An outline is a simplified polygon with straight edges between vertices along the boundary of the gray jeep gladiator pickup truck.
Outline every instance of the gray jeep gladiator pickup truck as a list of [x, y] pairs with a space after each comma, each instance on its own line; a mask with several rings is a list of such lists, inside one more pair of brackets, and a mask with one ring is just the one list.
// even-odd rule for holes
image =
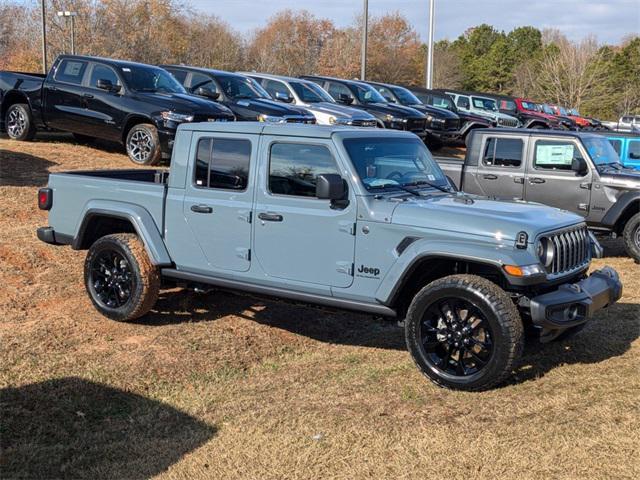
[[623, 288], [616, 272], [609, 267], [587, 274], [597, 243], [580, 216], [545, 206], [511, 201], [498, 201], [456, 192], [419, 137], [408, 132], [339, 126], [282, 125], [239, 122], [184, 124], [178, 128], [169, 175], [163, 170], [86, 171], [50, 174], [48, 187], [38, 191], [39, 207], [49, 211], [49, 226], [38, 228], [38, 237], [49, 244], [69, 244], [75, 249], [88, 249], [84, 267], [85, 287], [96, 309], [108, 318], [126, 321], [144, 315], [154, 306], [161, 284], [215, 287], [358, 311], [403, 320], [408, 349], [420, 370], [435, 383], [450, 388], [480, 390], [495, 386], [509, 375], [522, 353], [525, 328], [530, 327], [544, 342], [580, 329], [597, 311], [619, 300]]
[[640, 262], [640, 171], [623, 167], [618, 155], [605, 136], [585, 132], [511, 129], [477, 129], [467, 140], [467, 152], [464, 160], [436, 158], [445, 173], [463, 191], [497, 198], [537, 202], [574, 212], [584, 217], [589, 228], [595, 233], [603, 235], [622, 236], [626, 250], [629, 256]]

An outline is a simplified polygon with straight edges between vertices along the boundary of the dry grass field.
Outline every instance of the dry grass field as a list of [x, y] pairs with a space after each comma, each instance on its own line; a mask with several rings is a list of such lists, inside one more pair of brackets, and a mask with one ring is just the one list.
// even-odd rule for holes
[[396, 324], [350, 313], [334, 312], [220, 292], [201, 294], [176, 289], [164, 292], [152, 313], [134, 323], [119, 323], [102, 318], [92, 307], [84, 291], [81, 270], [85, 252], [45, 245], [36, 239], [35, 228], [47, 224], [46, 214], [36, 208], [36, 190], [47, 183], [47, 173], [69, 169], [128, 168], [132, 165], [116, 145], [78, 145], [68, 136], [48, 136], [27, 144], [0, 138], [0, 478], [77, 478], [108, 479], [160, 477], [164, 479], [407, 478], [568, 478], [640, 478], [640, 267], [624, 256], [616, 241], [607, 245], [607, 258], [594, 262], [596, 266], [613, 265], [621, 274], [626, 289], [620, 303], [600, 315], [578, 336], [563, 343], [528, 347], [523, 361], [508, 384], [485, 393], [461, 393], [438, 389], [423, 378], [405, 351], [402, 331]]

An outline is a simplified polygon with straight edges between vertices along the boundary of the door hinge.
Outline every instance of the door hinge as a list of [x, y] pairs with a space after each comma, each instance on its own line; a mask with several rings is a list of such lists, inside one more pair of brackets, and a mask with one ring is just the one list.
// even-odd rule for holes
[[245, 221], [248, 223], [252, 223], [252, 211], [250, 210], [239, 210], [238, 213], [238, 219]]
[[355, 223], [348, 221], [340, 221], [339, 224], [339, 231], [350, 234], [351, 235], [355, 235], [356, 233], [356, 223]]
[[592, 186], [592, 184], [590, 183], [581, 183], [580, 186], [581, 189], [591, 190]]
[[588, 204], [584, 203], [582, 203], [578, 204], [578, 210], [588, 211]]
[[337, 272], [347, 274], [345, 275], [353, 276], [354, 268], [354, 264], [350, 262], [336, 262], [337, 267], [336, 270]]
[[244, 259], [244, 260], [251, 261], [251, 249], [243, 247], [237, 247], [236, 250], [235, 248], [237, 257]]

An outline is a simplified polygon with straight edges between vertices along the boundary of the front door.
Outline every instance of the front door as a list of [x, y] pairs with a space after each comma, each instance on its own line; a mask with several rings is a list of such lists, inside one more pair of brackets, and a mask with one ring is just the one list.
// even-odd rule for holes
[[526, 200], [545, 204], [574, 212], [586, 217], [589, 213], [592, 179], [592, 172], [581, 174], [572, 170], [572, 162], [574, 158], [585, 157], [576, 141], [572, 139], [565, 139], [533, 138], [531, 142], [530, 165], [527, 170], [525, 189], [525, 196]]
[[[120, 94], [124, 93], [124, 86], [115, 71], [110, 66], [94, 63], [91, 68], [88, 81], [83, 93], [83, 101], [85, 109], [85, 122], [82, 133], [92, 137], [101, 138], [108, 140], [119, 141], [123, 138], [121, 128], [124, 124], [124, 118], [126, 114], [119, 105], [123, 102]], [[100, 89], [97, 86], [99, 80], [107, 80], [113, 85], [122, 88], [119, 92]]]
[[339, 165], [338, 158], [331, 142], [299, 138], [294, 142], [279, 141], [277, 137], [264, 136], [262, 155], [269, 158], [262, 166], [256, 194], [255, 225], [255, 256], [264, 272], [271, 277], [326, 286], [349, 287], [353, 280], [353, 265], [355, 250], [355, 238], [356, 206], [353, 198], [347, 206], [332, 206], [329, 201], [315, 198], [316, 175], [330, 173], [345, 175]]
[[[251, 229], [253, 194], [253, 183], [250, 179], [252, 159], [256, 154], [257, 136], [249, 135], [235, 136], [231, 134], [196, 133], [193, 138], [196, 145], [196, 161], [191, 163], [192, 169], [184, 199], [183, 212], [185, 219], [201, 250], [210, 272], [221, 271], [248, 271], [251, 263]], [[203, 269], [202, 262], [195, 262], [190, 268]], [[193, 254], [189, 258], [197, 259], [199, 255]]]
[[[477, 175], [477, 184], [483, 194], [492, 197], [511, 200], [516, 199], [522, 199], [524, 195], [525, 163], [523, 160], [525, 148], [525, 141], [521, 138], [514, 138], [504, 135], [497, 134], [493, 136], [486, 136], [483, 141], [482, 156], [478, 164]], [[468, 183], [469, 179], [465, 178], [463, 182]]]

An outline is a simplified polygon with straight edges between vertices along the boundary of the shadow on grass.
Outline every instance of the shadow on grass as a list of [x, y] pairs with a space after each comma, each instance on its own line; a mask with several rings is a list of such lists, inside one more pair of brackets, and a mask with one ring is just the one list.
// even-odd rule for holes
[[45, 186], [48, 180], [49, 170], [51, 166], [57, 165], [57, 163], [32, 155], [18, 152], [0, 149], [0, 186], [9, 186], [30, 187]]
[[0, 462], [0, 478], [84, 478], [101, 479], [122, 478], [137, 479], [148, 478], [165, 470], [187, 453], [199, 447], [215, 435], [216, 429], [168, 405], [134, 394], [78, 378], [62, 378], [15, 388], [0, 389], [0, 420], [2, 456]]

